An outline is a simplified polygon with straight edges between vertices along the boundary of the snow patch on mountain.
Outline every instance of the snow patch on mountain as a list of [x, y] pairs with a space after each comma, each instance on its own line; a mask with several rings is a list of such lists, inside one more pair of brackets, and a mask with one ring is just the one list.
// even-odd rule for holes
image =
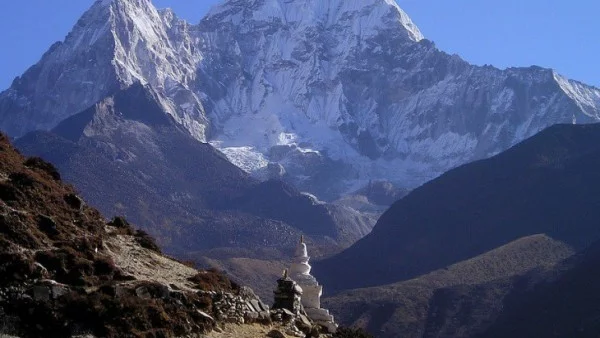
[[269, 162], [261, 152], [257, 151], [252, 147], [222, 147], [219, 142], [212, 142], [210, 143], [227, 156], [228, 160], [240, 168], [249, 173], [256, 173], [266, 168]]
[[[195, 138], [205, 141], [209, 123], [199, 98], [190, 88], [190, 83], [195, 79], [197, 64], [201, 58], [199, 51], [193, 46], [187, 32], [188, 24], [165, 13], [162, 17], [149, 0], [101, 0], [95, 2], [79, 21], [63, 42], [53, 45], [40, 62], [14, 81], [9, 91], [0, 94], [0, 128], [17, 137], [35, 129], [50, 129], [66, 118], [84, 110], [119, 89], [137, 82], [152, 84], [166, 102], [166, 112], [187, 128]], [[187, 105], [186, 109], [179, 108], [182, 103]], [[175, 37], [179, 38], [176, 44], [172, 42]]]
[[588, 86], [577, 81], [570, 80], [560, 75], [555, 73], [554, 77], [557, 82], [563, 91], [572, 98], [586, 115], [595, 119], [600, 119], [600, 89]]

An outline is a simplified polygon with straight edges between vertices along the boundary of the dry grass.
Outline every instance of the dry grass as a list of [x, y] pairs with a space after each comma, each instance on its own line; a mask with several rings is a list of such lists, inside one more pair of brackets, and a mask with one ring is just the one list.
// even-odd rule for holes
[[213, 268], [206, 271], [201, 271], [196, 274], [188, 279], [190, 281], [194, 284], [195, 288], [206, 291], [216, 291], [223, 292], [236, 293], [240, 290], [240, 286], [232, 281], [222, 272], [218, 270]]
[[139, 246], [137, 242], [133, 236], [121, 235], [114, 235], [108, 237], [104, 244], [105, 249], [108, 255], [113, 259], [115, 263], [124, 273], [133, 277], [138, 280], [142, 280], [151, 281], [168, 285], [174, 285], [177, 289], [194, 291], [194, 284], [188, 279], [198, 273], [196, 269], [189, 267], [156, 252]]

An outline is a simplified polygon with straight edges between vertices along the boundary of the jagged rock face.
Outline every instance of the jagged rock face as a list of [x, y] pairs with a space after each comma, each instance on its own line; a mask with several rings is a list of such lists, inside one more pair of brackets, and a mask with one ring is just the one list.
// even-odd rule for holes
[[[6, 333], [22, 337], [38, 337], [43, 336], [70, 337], [85, 333], [99, 337], [112, 337], [159, 334], [166, 336], [199, 334], [211, 331], [216, 321], [204, 313], [221, 308], [207, 290], [218, 289], [230, 293], [236, 292], [228, 279], [215, 273], [201, 272], [186, 266], [149, 248], [156, 248], [153, 240], [143, 233], [132, 229], [124, 220], [118, 218], [107, 224], [98, 211], [84, 204], [72, 187], [62, 182], [54, 166], [38, 158], [25, 158], [12, 146], [4, 134], [0, 134], [0, 320], [0, 337]], [[220, 286], [228, 282], [229, 289]]]
[[43, 157], [55, 163], [69, 182], [75, 184], [85, 197], [106, 215], [123, 214], [157, 237], [169, 253], [186, 254], [203, 250], [242, 248], [256, 254], [259, 249], [274, 250], [273, 257], [280, 258], [280, 250], [287, 250], [302, 232], [316, 240], [327, 253], [347, 247], [371, 231], [375, 218], [361, 215], [350, 208], [326, 204], [280, 181], [259, 182], [229, 162], [225, 156], [208, 144], [199, 142], [170, 116], [165, 114], [160, 95], [149, 86], [137, 83], [106, 98], [90, 108], [63, 121], [50, 132], [32, 132], [19, 139], [17, 144], [24, 153]]
[[[361, 180], [384, 178], [410, 186], [458, 164], [498, 152], [558, 121], [594, 121], [598, 110], [598, 91], [583, 88], [597, 100], [583, 108], [573, 101], [574, 92], [564, 88], [578, 85], [567, 82], [551, 71], [539, 68], [500, 70], [490, 67], [473, 67], [456, 56], [451, 56], [437, 50], [430, 41], [425, 41], [399, 8], [387, 1], [335, 2], [294, 1], [285, 3], [269, 1], [231, 2], [212, 11], [199, 25], [210, 41], [206, 54], [201, 70], [208, 75], [218, 68], [226, 74], [218, 79], [224, 89], [214, 92], [215, 83], [203, 82], [201, 87], [215, 103], [209, 109], [212, 119], [223, 131], [215, 136], [225, 147], [253, 146], [258, 152], [269, 152], [266, 160], [276, 160], [293, 169], [289, 172], [314, 178], [320, 171], [313, 165], [301, 164], [289, 154], [277, 159], [271, 151], [285, 145], [299, 149], [312, 156], [327, 156], [350, 166], [338, 165], [324, 170], [337, 170], [341, 177]], [[296, 184], [314, 191], [316, 183], [296, 180]], [[411, 177], [417, 169], [425, 172], [416, 177]]]
[[497, 153], [550, 125], [559, 122], [589, 123], [599, 120], [600, 90], [564, 78], [549, 70], [537, 67], [502, 70], [487, 66], [477, 67], [438, 50], [420, 32], [393, 0], [344, 1], [338, 0], [297, 0], [284, 2], [271, 0], [229, 0], [216, 7], [197, 25], [190, 25], [176, 18], [170, 10], [157, 11], [148, 0], [104, 0], [96, 2], [80, 21], [63, 43], [58, 44], [0, 96], [0, 127], [16, 137], [35, 128], [46, 129], [91, 105], [116, 89], [138, 81], [150, 84], [164, 103], [165, 109], [197, 139], [211, 141], [237, 165], [261, 177], [277, 174], [326, 200], [363, 186], [370, 180], [385, 179], [404, 187], [413, 187], [456, 165]]
[[34, 129], [50, 129], [66, 118], [91, 106], [120, 88], [139, 82], [151, 84], [165, 102], [165, 111], [186, 127], [193, 136], [200, 140], [205, 139], [205, 128], [208, 124], [198, 97], [188, 89], [188, 83], [192, 81], [195, 75], [196, 64], [200, 58], [199, 53], [187, 38], [188, 25], [174, 17], [171, 11], [158, 12], [148, 0], [121, 0], [109, 1], [98, 1], [84, 14], [64, 41], [54, 44], [39, 62], [14, 81], [10, 89], [0, 94], [0, 128], [13, 136], [20, 136]]

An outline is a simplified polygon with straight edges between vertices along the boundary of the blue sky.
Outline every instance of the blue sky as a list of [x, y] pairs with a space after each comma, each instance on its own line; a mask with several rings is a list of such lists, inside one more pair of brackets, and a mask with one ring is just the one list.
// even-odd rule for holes
[[[600, 87], [600, 29], [600, 22], [597, 18], [600, 11], [600, 1], [596, 0], [397, 0], [400, 5], [420, 28], [427, 38], [434, 41], [439, 48], [447, 52], [458, 54], [468, 61], [479, 65], [490, 64], [499, 67], [538, 65], [557, 69], [561, 73], [571, 78]], [[0, 90], [7, 88], [14, 77], [19, 75], [38, 60], [53, 42], [63, 39], [82, 13], [92, 4], [94, 0], [5, 0], [0, 3]], [[172, 7], [178, 15], [196, 23], [217, 0], [153, 0], [158, 7]]]

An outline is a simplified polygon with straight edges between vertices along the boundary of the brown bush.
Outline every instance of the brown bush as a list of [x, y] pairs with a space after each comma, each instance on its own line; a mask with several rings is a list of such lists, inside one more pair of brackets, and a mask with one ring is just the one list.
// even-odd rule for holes
[[0, 253], [0, 285], [4, 285], [17, 284], [35, 276], [35, 268], [34, 261], [30, 258], [20, 253]]
[[195, 284], [198, 289], [206, 291], [215, 291], [236, 292], [240, 290], [240, 286], [234, 282], [233, 282], [222, 272], [216, 269], [211, 269], [200, 272], [194, 276], [188, 279]]
[[134, 230], [127, 220], [124, 217], [118, 216], [112, 219], [108, 224], [110, 226], [114, 227], [118, 229], [117, 233], [123, 235], [127, 235], [131, 236], [134, 235]]
[[34, 178], [28, 174], [24, 172], [14, 172], [16, 173], [11, 173], [9, 176], [10, 181], [16, 185], [22, 187], [32, 187], [35, 182]]
[[118, 297], [106, 292], [97, 292], [90, 294], [73, 292], [61, 298], [61, 304], [60, 311], [65, 318], [69, 318], [69, 322], [93, 331], [97, 336], [106, 337], [120, 337], [124, 336], [139, 337], [165, 337], [185, 335], [191, 333], [202, 333], [212, 329], [212, 324], [198, 314], [193, 306], [190, 306], [189, 301], [177, 303], [174, 299], [162, 299], [161, 286], [150, 283], [139, 283], [134, 288], [144, 287], [153, 298], [147, 299], [136, 296], [134, 289], [127, 292], [121, 292]]
[[52, 218], [45, 215], [39, 215], [37, 218], [37, 224], [39, 229], [49, 237], [53, 239], [57, 238], [59, 234], [58, 228], [56, 223]]
[[41, 245], [41, 241], [38, 230], [34, 229], [28, 228], [27, 223], [22, 220], [23, 216], [16, 215], [0, 215], [0, 236], [5, 240], [26, 248], [33, 249], [37, 248]]
[[106, 256], [99, 256], [93, 261], [94, 274], [97, 276], [102, 276], [113, 277], [116, 273], [118, 269], [115, 264], [115, 263], [110, 257]]
[[37, 253], [35, 258], [39, 262], [51, 272], [57, 282], [78, 286], [86, 286], [93, 285], [98, 279], [94, 274], [94, 262], [88, 259], [81, 253], [70, 247], [65, 247], [55, 250], [41, 251]]
[[158, 253], [162, 253], [160, 248], [153, 237], [144, 231], [142, 230], [137, 230], [134, 236], [136, 241], [140, 246]]
[[18, 200], [21, 195], [19, 191], [14, 187], [8, 184], [2, 183], [0, 183], [0, 199], [6, 202], [9, 202]]
[[39, 169], [47, 174], [56, 181], [60, 181], [61, 177], [59, 172], [55, 166], [39, 157], [29, 157], [24, 163], [26, 167], [33, 169]]

